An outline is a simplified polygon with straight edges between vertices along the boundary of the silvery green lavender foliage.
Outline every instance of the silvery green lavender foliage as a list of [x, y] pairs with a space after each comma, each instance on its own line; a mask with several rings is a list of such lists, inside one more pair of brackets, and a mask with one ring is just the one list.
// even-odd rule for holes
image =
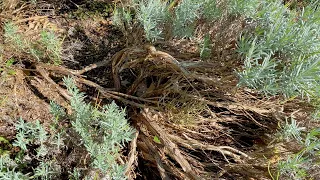
[[[0, 157], [0, 179], [36, 179], [52, 179], [56, 178], [58, 168], [55, 164], [55, 160], [49, 158], [50, 154], [49, 149], [53, 143], [57, 144], [53, 135], [51, 138], [39, 121], [34, 122], [24, 122], [24, 120], [20, 118], [16, 125], [17, 135], [16, 133], [16, 138], [12, 145], [21, 148], [20, 152], [16, 155], [14, 159], [10, 158], [10, 154], [2, 154]], [[26, 167], [30, 165], [36, 161], [40, 164], [33, 168], [33, 171], [26, 174], [22, 173]], [[37, 147], [34, 152], [30, 147]], [[62, 143], [58, 145], [62, 147]]]
[[0, 156], [0, 179], [7, 180], [21, 180], [28, 179], [28, 176], [25, 175], [20, 172], [15, 170], [18, 166], [16, 162], [10, 158], [9, 154], [5, 154]]
[[282, 4], [282, 1], [265, 1], [260, 4], [260, 8], [253, 17], [258, 25], [252, 33], [243, 34], [238, 43], [239, 49], [239, 53], [243, 55], [245, 62], [244, 70], [238, 73], [240, 79], [239, 86], [247, 86], [251, 88], [256, 89], [268, 95], [282, 94], [288, 98], [299, 96], [306, 98], [309, 100], [315, 100], [319, 98], [320, 80], [319, 82], [320, 66], [319, 62], [320, 56], [320, 11], [316, 9], [314, 5], [310, 5], [300, 10], [291, 10]]
[[162, 39], [165, 23], [168, 21], [169, 17], [168, 7], [167, 7], [166, 3], [165, 3], [160, 0], [142, 0], [138, 2], [138, 6], [137, 17], [138, 21], [142, 24], [147, 40], [153, 41], [158, 39]]
[[203, 17], [208, 21], [213, 21], [215, 20], [221, 16], [223, 12], [222, 8], [218, 6], [218, 4], [216, 0], [204, 0], [202, 14], [203, 12]]
[[[124, 110], [119, 108], [114, 102], [99, 109], [95, 108], [84, 102], [85, 95], [78, 90], [74, 84], [72, 78], [65, 78], [64, 80], [69, 92], [72, 96], [71, 101], [71, 105], [73, 112], [70, 118], [65, 112], [63, 108], [53, 102], [50, 103], [51, 109], [51, 113], [53, 116], [53, 123], [50, 128], [50, 135], [39, 121], [34, 122], [26, 122], [20, 118], [16, 125], [16, 138], [12, 145], [21, 148], [20, 152], [16, 155], [14, 159], [11, 159], [8, 152], [0, 155], [0, 179], [16, 180], [31, 179], [56, 179], [60, 177], [61, 168], [56, 160], [59, 153], [65, 146], [64, 142], [66, 135], [65, 129], [58, 126], [60, 119], [69, 118], [72, 122], [72, 126], [79, 135], [84, 146], [90, 155], [92, 160], [91, 164], [94, 171], [103, 176], [115, 179], [126, 179], [124, 174], [125, 170], [125, 166], [120, 165], [116, 162], [120, 155], [119, 153], [125, 142], [131, 141], [134, 131], [129, 125], [125, 117], [126, 115]], [[39, 163], [32, 171], [26, 174], [22, 173], [26, 167], [30, 165], [34, 160]], [[76, 179], [86, 174], [82, 174], [75, 168], [70, 175], [71, 179]], [[89, 179], [92, 177], [84, 177]]]
[[172, 8], [172, 1], [150, 0], [144, 0], [140, 1], [136, 0], [132, 2], [135, 5], [129, 5], [129, 7], [121, 7], [116, 9], [113, 18], [114, 24], [123, 31], [123, 24], [131, 24], [127, 21], [134, 21], [130, 12], [130, 6], [135, 9], [137, 20], [143, 28], [145, 33], [146, 39], [150, 41], [156, 41], [164, 38], [165, 33], [171, 33], [170, 36], [179, 38], [192, 37], [199, 21], [203, 19], [207, 22], [212, 22], [220, 18], [224, 14], [244, 16], [250, 16], [255, 13], [259, 5], [259, 0], [234, 0], [228, 1], [206, 0], [181, 0], [176, 7]]
[[[228, 14], [233, 15], [239, 15], [248, 17], [252, 17], [256, 12], [258, 8], [261, 1], [262, 0], [229, 0], [225, 3], [227, 3], [226, 9], [227, 7]], [[215, 2], [218, 0], [210, 0]]]
[[83, 144], [89, 153], [92, 159], [92, 167], [100, 170], [101, 173], [106, 174], [113, 179], [125, 179], [124, 171], [125, 167], [116, 163], [120, 155], [119, 152], [125, 142], [131, 141], [134, 132], [125, 117], [125, 111], [119, 108], [114, 102], [108, 105], [103, 106], [102, 109], [98, 109], [91, 106], [91, 105], [84, 102], [85, 95], [79, 91], [71, 78], [64, 78], [64, 83], [66, 84], [68, 91], [72, 96], [71, 101], [71, 106], [73, 110], [72, 120], [72, 125], [75, 130], [80, 136]]
[[[315, 103], [319, 103], [320, 91], [320, 81], [319, 77], [320, 73], [320, 11], [316, 8], [315, 3], [301, 9], [289, 9], [280, 1], [267, 1], [260, 2], [259, 7], [254, 15], [251, 17], [257, 25], [253, 31], [243, 33], [239, 40], [238, 47], [238, 52], [244, 57], [244, 69], [238, 73], [240, 86], [246, 86], [250, 88], [255, 89], [267, 95], [274, 95], [281, 94], [288, 98], [293, 98], [299, 96]], [[305, 179], [311, 175], [309, 173], [319, 168], [318, 161], [318, 156], [320, 148], [319, 129], [314, 129], [308, 132], [293, 119], [291, 119], [291, 123], [286, 122], [280, 133], [282, 140], [291, 141], [295, 141], [301, 147], [300, 151], [287, 157], [287, 159], [283, 160], [278, 163], [278, 171], [275, 179]], [[319, 106], [319, 104], [314, 105]]]
[[57, 37], [53, 32], [44, 30], [41, 32], [40, 37], [38, 40], [34, 41], [30, 40], [29, 38], [24, 36], [21, 32], [18, 31], [18, 26], [11, 22], [8, 22], [4, 24], [4, 36], [6, 45], [10, 45], [16, 51], [21, 53], [30, 54], [31, 56], [39, 61], [46, 60], [44, 59], [49, 59], [51, 63], [60, 64], [61, 62], [61, 56], [62, 46], [63, 40]]
[[204, 2], [205, 1], [191, 0], [184, 0], [176, 7], [175, 12], [175, 16], [173, 26], [173, 34], [178, 37], [191, 37], [193, 34], [194, 30], [196, 26], [196, 20], [200, 18], [201, 14], [201, 9]]
[[316, 162], [320, 159], [318, 157], [320, 150], [320, 141], [319, 137], [320, 133], [320, 129], [316, 128], [306, 133], [306, 128], [299, 126], [295, 119], [291, 118], [291, 123], [287, 121], [285, 125], [281, 129], [278, 133], [280, 140], [283, 139], [287, 142], [294, 142], [301, 147], [300, 151], [294, 154], [289, 155], [285, 160], [281, 160], [278, 164], [278, 171], [275, 179], [295, 179], [300, 180], [310, 178], [311, 172], [319, 168], [319, 164]]
[[173, 35], [180, 38], [187, 37], [192, 37], [197, 24], [199, 20], [204, 19], [209, 23], [214, 21], [221, 17], [224, 14], [229, 15], [244, 16], [249, 17], [253, 15], [256, 11], [259, 5], [260, 0], [231, 0], [227, 1], [207, 0], [182, 0], [179, 4], [175, 9], [175, 15], [173, 21]]

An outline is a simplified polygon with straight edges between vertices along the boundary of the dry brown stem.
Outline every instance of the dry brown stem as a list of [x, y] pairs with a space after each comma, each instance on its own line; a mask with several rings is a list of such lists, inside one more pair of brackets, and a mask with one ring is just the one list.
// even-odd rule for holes
[[130, 151], [128, 155], [128, 159], [126, 164], [127, 166], [125, 173], [126, 176], [130, 178], [128, 179], [135, 179], [135, 175], [134, 170], [135, 170], [135, 166], [137, 163], [137, 142], [139, 134], [139, 131], [136, 131], [136, 132], [133, 139], [130, 144]]
[[150, 112], [149, 114], [149, 109], [144, 109], [141, 118], [144, 122], [148, 127], [148, 129], [152, 131], [153, 133], [157, 135], [165, 147], [171, 153], [167, 154], [177, 161], [183, 170], [190, 179], [199, 179], [200, 177], [193, 172], [195, 172], [194, 170], [186, 159], [184, 158], [179, 149], [166, 135], [166, 133], [153, 119], [157, 117], [151, 117]]
[[143, 142], [145, 142], [146, 145], [149, 150], [149, 152], [154, 158], [156, 162], [157, 167], [161, 177], [164, 180], [170, 180], [170, 178], [166, 172], [165, 168], [164, 167], [163, 160], [162, 160], [163, 158], [159, 155], [159, 151], [157, 149], [152, 143], [145, 135], [141, 135], [140, 137]]
[[198, 150], [216, 151], [220, 153], [225, 156], [226, 155], [231, 157], [236, 161], [241, 163], [241, 156], [245, 158], [250, 158], [249, 156], [242, 152], [238, 150], [228, 146], [222, 146], [206, 145], [196, 140], [189, 138], [187, 139], [189, 140], [185, 140], [177, 136], [167, 134], [172, 141], [173, 141], [179, 145], [189, 149]]
[[60, 93], [60, 94], [68, 100], [72, 99], [71, 98], [69, 94], [68, 94], [66, 90], [63, 89], [52, 80], [49, 76], [49, 75], [42, 67], [38, 66], [36, 68], [38, 72], [39, 72], [41, 76], [54, 86]]

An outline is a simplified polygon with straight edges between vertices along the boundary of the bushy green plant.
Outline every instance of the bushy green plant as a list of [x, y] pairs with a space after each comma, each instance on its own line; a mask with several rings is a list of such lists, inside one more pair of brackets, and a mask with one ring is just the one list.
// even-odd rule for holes
[[168, 8], [166, 4], [160, 0], [141, 0], [143, 1], [139, 1], [138, 5], [137, 18], [142, 25], [146, 36], [147, 40], [153, 41], [162, 38], [163, 32], [165, 27], [164, 27], [168, 20], [169, 15]]
[[201, 9], [204, 2], [205, 1], [191, 0], [183, 0], [176, 8], [175, 13], [175, 17], [173, 25], [173, 31], [175, 36], [182, 37], [191, 37], [196, 26], [196, 20], [200, 18], [201, 14]]
[[[34, 123], [30, 122], [25, 122], [20, 118], [16, 125], [16, 132], [17, 130], [16, 138], [12, 145], [20, 148], [20, 152], [17, 154], [13, 154], [16, 156], [11, 160], [9, 152], [6, 154], [2, 154], [0, 158], [0, 167], [1, 171], [0, 176], [1, 179], [53, 179], [57, 177], [56, 175], [58, 172], [55, 159], [53, 158], [49, 158], [52, 154], [49, 153], [49, 150], [54, 143], [56, 143], [54, 136], [50, 136], [38, 120]], [[35, 160], [40, 163], [34, 167], [32, 172], [27, 173], [22, 173], [27, 166], [34, 166]], [[62, 142], [58, 145], [62, 147]]]
[[[67, 115], [63, 108], [53, 102], [50, 103], [51, 107], [51, 112], [53, 116], [53, 122], [50, 128], [50, 133], [41, 125], [39, 121], [33, 122], [26, 122], [20, 118], [16, 125], [17, 134], [15, 140], [12, 145], [20, 148], [20, 152], [14, 155], [16, 157], [11, 159], [8, 151], [0, 156], [0, 179], [55, 179], [61, 176], [60, 171], [61, 166], [57, 160], [60, 152], [66, 145], [67, 136], [65, 128], [59, 126], [59, 122], [64, 119], [70, 119], [73, 128], [78, 135], [71, 138], [81, 138], [77, 141], [82, 142], [81, 146], [90, 154], [92, 167], [88, 170], [95, 172], [97, 176], [109, 177], [113, 179], [126, 179], [124, 174], [126, 166], [117, 164], [120, 157], [120, 151], [123, 147], [125, 142], [131, 141], [134, 131], [128, 123], [125, 117], [126, 115], [124, 110], [119, 108], [114, 102], [104, 106], [100, 109], [92, 106], [84, 101], [85, 95], [78, 90], [71, 78], [65, 78], [64, 80], [69, 92], [72, 96], [70, 103], [73, 111], [72, 115]], [[70, 179], [79, 179], [87, 174], [75, 168], [70, 170]], [[39, 164], [34, 168], [32, 172], [22, 173], [29, 165], [34, 166], [35, 160]], [[89, 175], [84, 178], [91, 179]]]
[[48, 137], [47, 133], [42, 126], [38, 120], [34, 123], [26, 123], [20, 118], [19, 122], [16, 124], [16, 128], [17, 132], [16, 139], [13, 145], [16, 146], [20, 147], [23, 151], [27, 151], [27, 145], [30, 144], [35, 144], [40, 146], [37, 150], [37, 155], [35, 156], [45, 156], [47, 152], [46, 149], [45, 142], [47, 141]]
[[298, 154], [297, 154], [287, 157], [287, 159], [283, 161], [280, 161], [278, 165], [279, 170], [278, 175], [278, 179], [281, 177], [287, 177], [292, 178], [296, 180], [300, 180], [304, 179], [307, 175], [307, 171], [308, 167], [305, 166], [307, 161], [304, 157], [303, 158], [299, 152]]
[[203, 6], [203, 14], [204, 18], [208, 21], [212, 21], [215, 20], [221, 16], [223, 12], [222, 7], [217, 4], [219, 3], [215, 0], [205, 0]]
[[286, 159], [282, 160], [278, 163], [278, 170], [276, 178], [277, 179], [287, 178], [301, 180], [313, 175], [309, 173], [313, 170], [319, 168], [318, 162], [319, 158], [318, 156], [320, 152], [320, 141], [319, 137], [320, 133], [320, 129], [318, 128], [313, 129], [307, 133], [305, 127], [299, 127], [298, 123], [291, 117], [291, 124], [287, 121], [278, 134], [280, 139], [285, 139], [286, 141], [290, 141], [298, 147], [301, 147], [300, 151], [294, 154], [287, 156]]
[[261, 4], [261, 8], [256, 13], [257, 26], [253, 33], [245, 34], [240, 38], [238, 51], [243, 55], [245, 64], [244, 70], [238, 73], [240, 79], [239, 84], [253, 88], [270, 95], [281, 94], [289, 98], [299, 96], [308, 98], [308, 100], [319, 98], [319, 73], [320, 41], [318, 40], [320, 37], [320, 20], [319, 22], [320, 12], [312, 7], [308, 6], [301, 11], [293, 12], [285, 7], [280, 1], [267, 1]]
[[[230, 15], [239, 15], [243, 16], [250, 17], [254, 16], [257, 11], [259, 6], [261, 2], [260, 0], [231, 0], [227, 1], [227, 7], [226, 5], [227, 10]], [[211, 0], [214, 1], [216, 0]]]
[[42, 31], [41, 34], [40, 43], [45, 46], [44, 47], [45, 53], [54, 63], [59, 64], [61, 63], [61, 58], [62, 44], [63, 40], [62, 42], [53, 32], [49, 31]]
[[8, 42], [12, 43], [18, 49], [24, 51], [28, 51], [26, 50], [30, 47], [27, 46], [31, 46], [26, 42], [25, 42], [21, 34], [18, 33], [18, 27], [11, 22], [7, 23], [5, 23], [4, 28], [4, 33], [5, 41]]
[[301, 136], [303, 132], [305, 129], [304, 127], [299, 127], [299, 125], [296, 121], [295, 119], [291, 118], [291, 123], [290, 121], [289, 123], [287, 118], [285, 124], [282, 128], [279, 134], [280, 135], [280, 139], [284, 139], [285, 141], [296, 140], [300, 143], [302, 142], [302, 138]]
[[75, 130], [80, 136], [84, 146], [91, 156], [92, 160], [92, 167], [98, 169], [101, 173], [105, 173], [114, 179], [125, 179], [124, 172], [124, 166], [118, 164], [117, 160], [120, 156], [119, 152], [125, 142], [130, 141], [134, 132], [128, 123], [125, 117], [125, 110], [120, 110], [114, 102], [108, 105], [103, 106], [101, 110], [95, 108], [84, 102], [85, 95], [79, 91], [71, 78], [64, 78], [64, 81], [67, 87], [68, 91], [72, 96], [70, 103], [73, 110], [72, 119], [72, 125]]
[[[142, 1], [131, 1], [127, 4], [122, 4], [122, 6], [115, 9], [113, 17], [113, 24], [117, 26], [126, 36], [130, 36], [130, 35], [134, 28], [143, 28], [146, 39], [153, 42], [163, 39], [182, 38], [193, 38], [196, 28], [199, 24], [203, 25], [204, 21], [208, 23], [207, 30], [216, 23], [214, 22], [221, 23], [223, 19], [229, 16], [243, 16], [250, 17], [257, 13], [256, 12], [261, 3], [259, 0], [240, 1], [232, 0], [232, 1], [200, 0], [190, 0], [174, 1], [151, 0], [149, 1], [144, 0]], [[203, 53], [209, 51], [202, 51], [205, 49], [200, 49], [203, 58]], [[198, 41], [203, 41], [207, 42], [206, 38]], [[220, 18], [221, 22], [216, 21]]]
[[[260, 51], [257, 51], [256, 46], [256, 39], [251, 42], [251, 46], [247, 46], [249, 48], [245, 57], [244, 63], [244, 67], [245, 67], [242, 71], [238, 73], [239, 79], [238, 85], [241, 86], [246, 86], [253, 89], [257, 89], [265, 93], [270, 94], [275, 94], [280, 90], [277, 86], [277, 77], [278, 73], [276, 70], [277, 64], [277, 60], [273, 59], [272, 59], [271, 55], [265, 54], [264, 54]], [[262, 63], [259, 61], [262, 55], [266, 55], [264, 58]]]
[[309, 6], [305, 7], [302, 11], [298, 11], [289, 10], [288, 8], [281, 4], [281, 1], [277, 1], [270, 3], [271, 2], [264, 3], [261, 10], [257, 13], [257, 17], [260, 22], [260, 26], [256, 29], [256, 33], [259, 39], [260, 46], [272, 52], [269, 53], [280, 53], [286, 56], [294, 56], [302, 54], [308, 54], [313, 53], [319, 51], [320, 44], [318, 40], [319, 36], [320, 36], [319, 31], [320, 27], [319, 22], [320, 12], [315, 9]]
[[[317, 104], [320, 96], [319, 92], [320, 84], [319, 78], [320, 70], [319, 58], [320, 60], [320, 12], [315, 7], [310, 5], [300, 9], [290, 9], [280, 1], [270, 1], [266, 0], [261, 2], [250, 17], [255, 24], [254, 28], [244, 32], [239, 39], [237, 51], [241, 54], [244, 60], [244, 68], [237, 72], [239, 79], [238, 86], [245, 86], [263, 93], [267, 95], [282, 95], [287, 98], [292, 98], [299, 97]], [[300, 147], [300, 152], [295, 152], [289, 156], [283, 155], [285, 159], [278, 163], [278, 171], [275, 179], [303, 179], [312, 177], [311, 172], [318, 168], [320, 139], [319, 138], [319, 129], [314, 129], [308, 132], [305, 127], [299, 127], [299, 125], [295, 120], [291, 118], [291, 122], [287, 121], [278, 134], [281, 141], [290, 142], [296, 145], [295, 149]]]
[[5, 45], [9, 45], [10, 49], [9, 50], [17, 53], [30, 55], [37, 60], [40, 61], [50, 60], [52, 63], [59, 64], [61, 63], [62, 40], [59, 38], [52, 32], [44, 30], [40, 33], [40, 38], [33, 41], [31, 37], [27, 37], [18, 31], [18, 27], [12, 22], [5, 23], [4, 28]]
[[15, 171], [15, 169], [17, 166], [17, 164], [10, 158], [9, 154], [5, 154], [0, 156], [0, 178], [4, 180], [21, 180], [28, 179], [28, 177], [20, 172]]

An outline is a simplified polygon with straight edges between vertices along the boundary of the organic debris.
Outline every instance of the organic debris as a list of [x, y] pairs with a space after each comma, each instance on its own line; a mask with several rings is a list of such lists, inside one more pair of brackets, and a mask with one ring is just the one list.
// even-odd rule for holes
[[[1, 62], [12, 58], [15, 62], [1, 72], [0, 93], [0, 136], [10, 140], [14, 139], [15, 133], [13, 124], [20, 116], [27, 121], [41, 120], [48, 129], [52, 119], [48, 109], [51, 100], [65, 108], [68, 114], [73, 114], [69, 102], [71, 97], [63, 83], [63, 77], [72, 77], [79, 89], [87, 94], [86, 101], [99, 108], [115, 99], [118, 105], [126, 108], [131, 125], [137, 130], [131, 142], [124, 147], [118, 160], [121, 165], [126, 165], [125, 175], [130, 179], [265, 179], [271, 176], [270, 171], [274, 171], [280, 158], [272, 153], [276, 148], [268, 145], [272, 140], [270, 135], [275, 134], [279, 123], [292, 116], [304, 120], [313, 108], [296, 100], [283, 101], [281, 97], [266, 98], [250, 89], [236, 87], [237, 78], [234, 72], [241, 64], [240, 57], [235, 51], [237, 38], [245, 26], [242, 17], [229, 18], [226, 24], [221, 23], [211, 29], [205, 26], [197, 30], [198, 37], [205, 37], [204, 30], [211, 32], [210, 38], [216, 45], [209, 54], [211, 57], [209, 61], [196, 47], [197, 42], [191, 39], [178, 40], [174, 39], [169, 42], [159, 42], [152, 45], [141, 40], [141, 31], [136, 32], [137, 37], [123, 37], [123, 33], [128, 36], [131, 32], [120, 32], [114, 29], [109, 18], [110, 5], [102, 17], [97, 11], [93, 17], [86, 13], [87, 4], [81, 1], [79, 6], [72, 2], [44, 2], [33, 4], [14, 1], [2, 5], [1, 19], [5, 24], [0, 25], [2, 30], [9, 26], [16, 30], [13, 34], [21, 40], [21, 48], [17, 50], [14, 38], [0, 37], [4, 47]], [[58, 161], [66, 168], [86, 167], [89, 154], [85, 154], [82, 148], [78, 153], [74, 144]], [[43, 49], [41, 32], [51, 32], [50, 36], [58, 46], [52, 49]], [[180, 2], [173, 1], [170, 11]], [[55, 50], [63, 52], [62, 56], [56, 56]], [[70, 127], [70, 122], [65, 121], [63, 127]], [[78, 162], [75, 157], [80, 157], [86, 162]], [[37, 50], [46, 52], [39, 56]], [[267, 164], [265, 158], [270, 159]]]

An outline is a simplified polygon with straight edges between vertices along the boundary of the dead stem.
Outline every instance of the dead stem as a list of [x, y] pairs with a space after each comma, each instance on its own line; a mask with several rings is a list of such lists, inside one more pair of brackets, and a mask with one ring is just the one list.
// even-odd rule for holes
[[128, 155], [128, 159], [126, 164], [127, 168], [126, 167], [125, 175], [131, 179], [136, 179], [133, 177], [134, 175], [135, 164], [137, 164], [137, 142], [139, 134], [139, 131], [136, 131], [135, 135], [130, 144], [130, 151]]
[[142, 114], [141, 118], [147, 126], [150, 131], [157, 135], [163, 144], [168, 150], [171, 153], [167, 154], [177, 161], [183, 170], [190, 179], [199, 179], [200, 177], [193, 172], [195, 172], [187, 160], [184, 158], [179, 149], [166, 135], [166, 134], [162, 128], [158, 125], [157, 125], [153, 119], [157, 117], [155, 116], [151, 117], [149, 113], [149, 110], [145, 108]]
[[165, 167], [164, 169], [164, 164], [162, 163], [163, 159], [159, 154], [159, 152], [149, 139], [144, 135], [140, 135], [141, 140], [145, 143], [149, 150], [149, 152], [155, 159], [158, 170], [162, 179], [165, 180], [169, 180], [171, 179], [166, 172]]

